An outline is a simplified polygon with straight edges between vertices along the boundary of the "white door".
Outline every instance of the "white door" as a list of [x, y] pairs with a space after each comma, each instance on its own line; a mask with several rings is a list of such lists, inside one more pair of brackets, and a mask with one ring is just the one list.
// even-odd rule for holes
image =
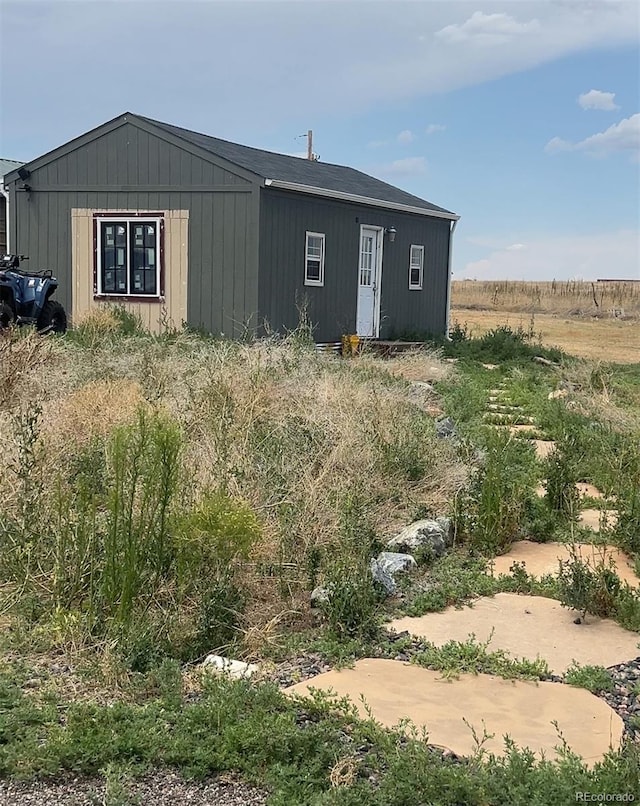
[[379, 329], [379, 297], [381, 258], [381, 228], [362, 226], [360, 236], [359, 264], [358, 269], [358, 287], [356, 333], [362, 337], [377, 337]]

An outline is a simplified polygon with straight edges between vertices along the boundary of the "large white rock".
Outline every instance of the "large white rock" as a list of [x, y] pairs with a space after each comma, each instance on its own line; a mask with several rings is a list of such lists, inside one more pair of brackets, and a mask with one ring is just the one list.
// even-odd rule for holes
[[227, 658], [214, 654], [207, 656], [203, 662], [203, 666], [209, 671], [215, 671], [227, 674], [234, 678], [251, 677], [258, 669], [257, 665]]
[[414, 551], [421, 548], [430, 548], [436, 556], [441, 556], [451, 543], [451, 520], [446, 517], [441, 517], [434, 520], [423, 520], [417, 521], [404, 528], [399, 534], [389, 540], [387, 544], [388, 549], [404, 551]]
[[390, 595], [395, 595], [397, 592], [397, 586], [395, 580], [395, 574], [410, 570], [416, 566], [416, 561], [411, 555], [403, 553], [389, 552], [381, 552], [378, 557], [371, 559], [371, 572], [374, 580], [383, 586], [386, 592]]

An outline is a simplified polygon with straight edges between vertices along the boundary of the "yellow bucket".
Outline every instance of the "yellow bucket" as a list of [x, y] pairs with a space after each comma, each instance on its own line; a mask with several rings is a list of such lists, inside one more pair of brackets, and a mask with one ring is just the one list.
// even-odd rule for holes
[[342, 355], [355, 355], [358, 351], [360, 340], [359, 336], [355, 334], [350, 335], [343, 335], [341, 340], [342, 342]]

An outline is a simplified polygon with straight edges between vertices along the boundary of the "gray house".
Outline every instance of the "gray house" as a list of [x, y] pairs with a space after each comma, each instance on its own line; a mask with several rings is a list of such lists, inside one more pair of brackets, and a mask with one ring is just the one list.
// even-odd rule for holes
[[50, 267], [61, 281], [58, 296], [75, 321], [102, 302], [118, 302], [137, 312], [149, 328], [157, 331], [168, 319], [178, 326], [183, 322], [213, 332], [236, 336], [246, 329], [283, 331], [297, 327], [302, 308], [313, 324], [316, 341], [337, 341], [344, 333], [379, 338], [411, 332], [446, 333], [447, 326], [452, 232], [459, 216], [354, 169], [250, 148], [135, 115], [128, 112], [9, 173], [5, 180], [13, 213], [10, 221], [12, 250], [30, 255], [30, 268]]

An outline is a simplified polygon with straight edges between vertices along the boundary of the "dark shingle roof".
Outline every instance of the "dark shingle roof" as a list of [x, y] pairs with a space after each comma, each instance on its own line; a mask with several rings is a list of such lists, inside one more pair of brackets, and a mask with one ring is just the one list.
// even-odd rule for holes
[[452, 215], [453, 213], [355, 169], [276, 153], [241, 145], [140, 116], [136, 116], [170, 133], [233, 163], [264, 178], [357, 195], [391, 203], [411, 206]]

